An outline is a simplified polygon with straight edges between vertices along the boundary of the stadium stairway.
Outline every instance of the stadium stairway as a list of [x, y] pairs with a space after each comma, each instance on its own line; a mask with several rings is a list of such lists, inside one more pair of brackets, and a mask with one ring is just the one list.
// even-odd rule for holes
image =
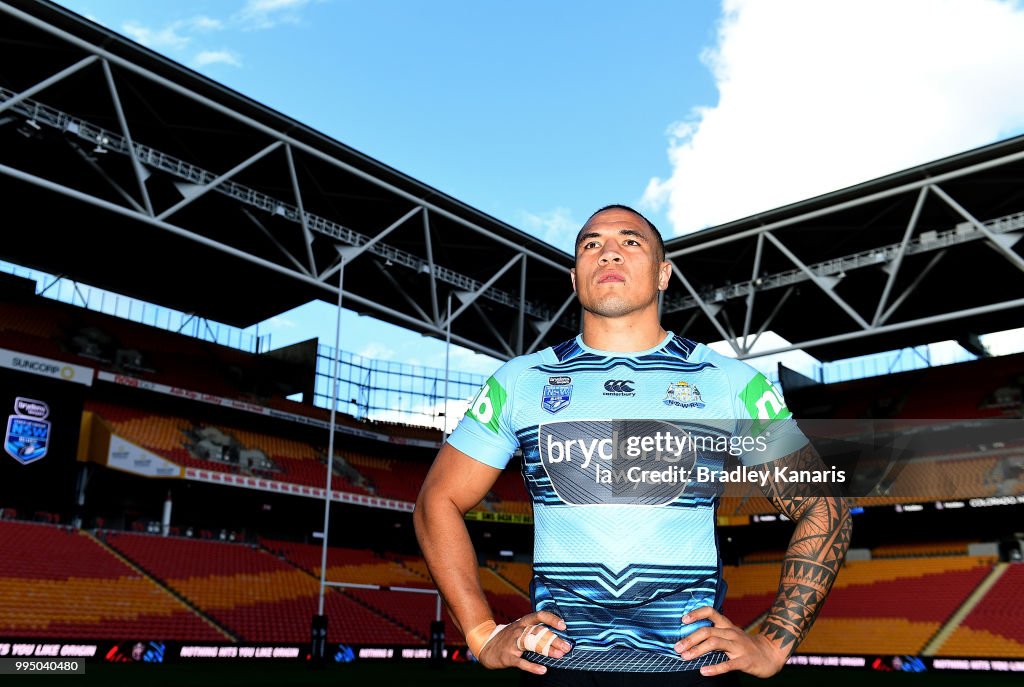
[[[119, 534], [108, 542], [134, 561], [142, 563], [155, 575], [246, 641], [269, 642], [303, 642], [308, 640], [309, 623], [318, 606], [319, 588], [315, 577], [263, 549], [249, 545], [137, 534]], [[335, 593], [325, 596], [325, 612], [331, 620], [328, 627], [328, 641], [361, 644], [409, 645], [422, 643], [420, 637], [372, 612], [345, 595]]]
[[935, 650], [935, 655], [1024, 659], [1024, 563], [1001, 563], [986, 580], [984, 594], [979, 594], [969, 608], [957, 614], [955, 626], [953, 622], [949, 623], [950, 631], [937, 638], [929, 648]]
[[226, 635], [146, 575], [85, 532], [67, 527], [4, 520], [0, 525], [0, 548], [5, 554], [0, 560], [0, 586], [5, 591], [0, 596], [0, 634], [13, 637], [80, 637], [96, 639], [129, 639], [141, 636], [184, 641], [224, 641]]
[[995, 564], [993, 569], [953, 615], [926, 645], [922, 651], [923, 655], [929, 656], [934, 655], [937, 651], [951, 636], [964, 620], [983, 599], [1006, 571], [1008, 564], [1004, 563]]
[[91, 539], [100, 547], [129, 567], [174, 598], [209, 625], [228, 639], [234, 642], [238, 642], [238, 637], [229, 630], [215, 621], [185, 597], [163, 583], [143, 568], [132, 561], [110, 546], [100, 537], [83, 530], [84, 535]]
[[983, 556], [945, 556], [932, 558], [887, 559], [847, 562], [837, 578], [832, 591], [814, 625], [801, 646], [804, 653], [855, 654], [871, 653], [918, 654], [964, 603], [990, 573], [995, 559]]

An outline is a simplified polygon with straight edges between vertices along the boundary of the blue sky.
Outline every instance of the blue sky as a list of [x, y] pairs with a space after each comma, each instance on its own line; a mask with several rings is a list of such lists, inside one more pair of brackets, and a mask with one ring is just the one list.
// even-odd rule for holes
[[[636, 204], [648, 212], [666, 235], [689, 232], [856, 183], [1020, 133], [1024, 127], [1024, 13], [1019, 2], [992, 0], [833, 0], [721, 0], [586, 2], [409, 0], [66, 0], [62, 4], [488, 213], [563, 247], [593, 209], [609, 202]], [[367, 318], [345, 313], [342, 348], [376, 357], [443, 366], [443, 345]], [[277, 346], [316, 335], [333, 342], [333, 309], [322, 302], [287, 313], [260, 325]], [[496, 362], [459, 350], [454, 361], [463, 369], [489, 373]]]

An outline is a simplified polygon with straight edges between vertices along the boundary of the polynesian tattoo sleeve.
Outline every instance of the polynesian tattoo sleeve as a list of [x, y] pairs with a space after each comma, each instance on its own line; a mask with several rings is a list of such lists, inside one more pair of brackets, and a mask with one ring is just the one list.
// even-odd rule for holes
[[783, 561], [779, 588], [774, 602], [759, 632], [786, 651], [787, 655], [792, 654], [807, 634], [823, 604], [844, 561], [850, 541], [852, 526], [849, 508], [834, 484], [772, 480], [776, 467], [785, 467], [791, 470], [821, 470], [825, 467], [813, 446], [809, 442], [804, 448], [760, 468], [770, 473], [762, 490], [777, 510], [795, 522], [796, 526]]

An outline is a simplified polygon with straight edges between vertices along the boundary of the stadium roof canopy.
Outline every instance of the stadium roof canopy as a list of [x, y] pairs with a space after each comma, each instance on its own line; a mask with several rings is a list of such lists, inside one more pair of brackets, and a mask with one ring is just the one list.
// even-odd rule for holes
[[342, 256], [344, 260], [344, 306], [422, 333], [444, 337], [448, 293], [453, 293], [453, 341], [502, 358], [569, 338], [576, 330], [567, 270], [572, 264], [568, 255], [437, 190], [56, 5], [32, 0], [0, 0], [0, 183], [4, 229], [0, 258], [243, 328], [316, 298], [336, 302]]
[[681, 287], [663, 306], [666, 324], [700, 340], [729, 340], [739, 355], [746, 357], [759, 331], [769, 330], [826, 361], [951, 339], [980, 354], [977, 335], [1024, 326], [1024, 262], [1021, 238], [1024, 233], [1024, 137], [1018, 137], [669, 241], [666, 248]]
[[[0, 0], [0, 187], [4, 201], [0, 258], [243, 328], [313, 299], [336, 300], [344, 257], [344, 307], [443, 339], [448, 295], [453, 295], [452, 338], [459, 344], [503, 359], [566, 339], [578, 330], [578, 312], [566, 275], [571, 256], [59, 6], [36, 0]], [[1018, 243], [1024, 224], [1024, 146], [1023, 136], [667, 242], [677, 280], [662, 304], [665, 326], [702, 341], [726, 339], [746, 358], [759, 331], [770, 330], [827, 361], [949, 338], [974, 347], [977, 335], [1024, 324], [1024, 264]]]

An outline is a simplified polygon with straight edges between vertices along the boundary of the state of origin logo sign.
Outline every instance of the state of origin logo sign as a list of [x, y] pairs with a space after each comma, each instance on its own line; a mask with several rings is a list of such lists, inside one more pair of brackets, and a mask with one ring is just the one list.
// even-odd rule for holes
[[6, 453], [22, 464], [29, 464], [46, 456], [51, 434], [51, 423], [45, 419], [50, 413], [49, 406], [44, 402], [19, 396], [14, 402], [14, 413], [8, 417], [4, 445]]

